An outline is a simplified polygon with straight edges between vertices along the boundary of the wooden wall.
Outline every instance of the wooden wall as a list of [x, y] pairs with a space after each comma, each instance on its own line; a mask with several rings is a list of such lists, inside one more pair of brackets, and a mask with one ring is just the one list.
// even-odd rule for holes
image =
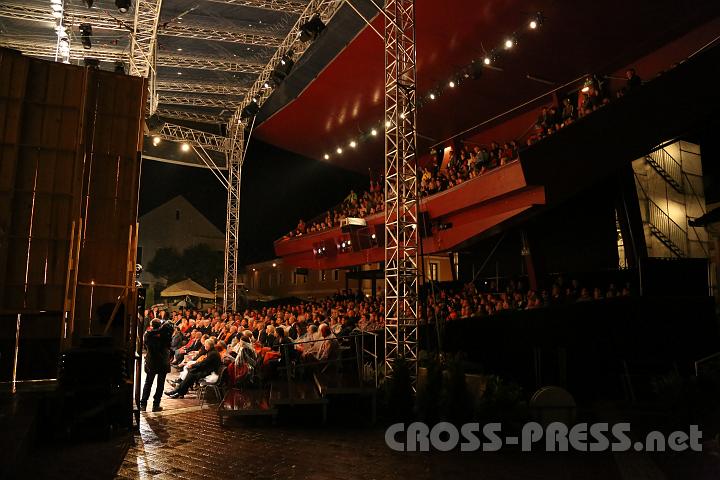
[[[115, 300], [120, 293], [118, 289], [99, 290], [91, 301], [89, 290], [82, 285], [85, 281], [121, 285], [126, 284], [130, 230], [136, 224], [141, 130], [146, 87], [144, 79], [25, 57], [11, 50], [0, 49], [0, 353], [0, 381], [8, 380], [12, 372], [18, 313], [20, 317], [20, 349], [18, 363], [18, 379], [51, 377], [62, 337], [67, 336], [66, 347], [92, 331], [90, 302], [95, 306]], [[77, 289], [69, 268], [69, 257], [73, 244], [81, 239]], [[76, 318], [65, 327], [66, 295], [77, 294]], [[39, 359], [44, 360], [35, 368], [29, 367]]]

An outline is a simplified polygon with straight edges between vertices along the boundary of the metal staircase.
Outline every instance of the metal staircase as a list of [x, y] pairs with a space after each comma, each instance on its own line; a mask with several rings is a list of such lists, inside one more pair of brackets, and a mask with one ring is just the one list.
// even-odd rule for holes
[[645, 156], [647, 163], [679, 193], [683, 193], [683, 187], [682, 168], [679, 162], [669, 153], [664, 148], [660, 148], [652, 152]]
[[678, 257], [686, 257], [686, 248], [682, 246], [687, 244], [687, 232], [671, 219], [669, 215], [663, 211], [660, 207], [651, 200], [647, 198], [648, 212], [647, 218], [651, 234], [655, 236], [662, 243]]

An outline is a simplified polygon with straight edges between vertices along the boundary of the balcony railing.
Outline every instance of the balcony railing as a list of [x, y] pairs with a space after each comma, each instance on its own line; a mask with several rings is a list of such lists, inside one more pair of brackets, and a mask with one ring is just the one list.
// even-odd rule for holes
[[648, 199], [648, 221], [650, 228], [652, 234], [657, 238], [678, 257], [682, 257], [686, 256], [687, 246], [687, 232], [681, 227], [666, 213], [656, 204], [652, 200]]
[[663, 147], [652, 152], [646, 156], [646, 160], [674, 189], [680, 193], [683, 193], [683, 174], [681, 164], [668, 152]]

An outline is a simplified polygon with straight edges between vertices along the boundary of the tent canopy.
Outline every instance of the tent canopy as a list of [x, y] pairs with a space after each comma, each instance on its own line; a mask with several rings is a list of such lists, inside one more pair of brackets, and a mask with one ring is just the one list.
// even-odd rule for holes
[[161, 297], [181, 297], [190, 296], [210, 299], [214, 299], [214, 294], [189, 278], [168, 287], [161, 292]]

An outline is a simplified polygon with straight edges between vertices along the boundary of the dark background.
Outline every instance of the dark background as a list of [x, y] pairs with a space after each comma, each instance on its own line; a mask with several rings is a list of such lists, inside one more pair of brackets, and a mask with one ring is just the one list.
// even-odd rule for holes
[[[369, 177], [327, 163], [309, 159], [251, 138], [242, 174], [240, 241], [240, 263], [245, 264], [266, 260], [274, 256], [273, 242], [295, 227], [300, 218], [307, 220], [327, 210], [344, 199], [351, 189], [362, 191], [368, 188]], [[209, 170], [193, 167], [187, 167], [144, 159], [142, 167], [139, 214], [142, 215], [181, 194], [223, 232], [225, 232], [227, 192]]]

